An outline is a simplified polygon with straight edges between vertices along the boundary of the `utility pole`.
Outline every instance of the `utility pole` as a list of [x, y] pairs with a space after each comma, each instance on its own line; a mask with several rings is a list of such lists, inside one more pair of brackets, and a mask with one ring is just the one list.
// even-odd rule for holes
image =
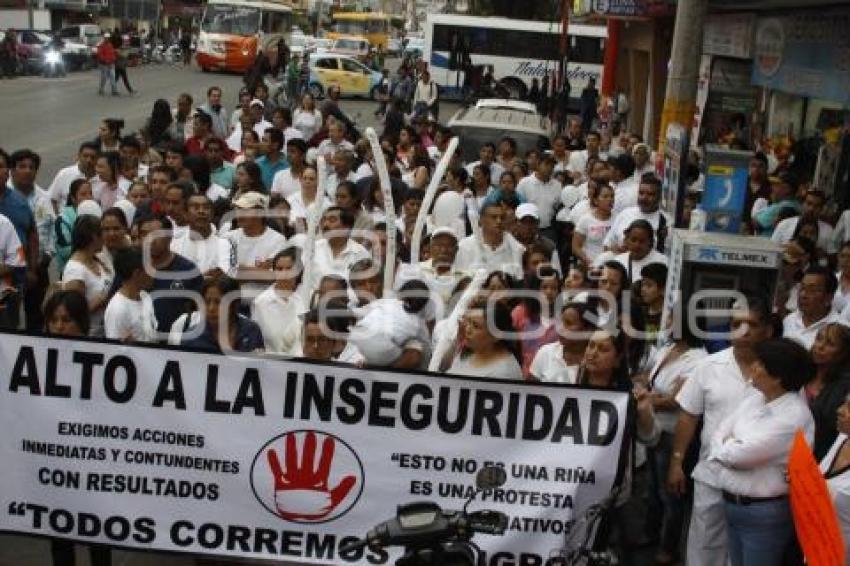
[[666, 140], [666, 132], [668, 123], [679, 123], [687, 130], [691, 130], [696, 104], [696, 96], [698, 81], [703, 29], [708, 6], [708, 0], [678, 0], [676, 11], [675, 24], [665, 98], [659, 135], [662, 151]]

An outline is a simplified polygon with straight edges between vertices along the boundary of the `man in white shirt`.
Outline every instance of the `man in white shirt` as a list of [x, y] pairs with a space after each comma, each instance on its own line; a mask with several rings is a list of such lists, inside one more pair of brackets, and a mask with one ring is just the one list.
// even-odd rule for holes
[[482, 164], [490, 167], [491, 185], [495, 187], [499, 187], [499, 182], [504, 169], [499, 163], [495, 162], [495, 153], [496, 149], [494, 143], [487, 142], [481, 146], [479, 153], [479, 160], [466, 166], [467, 173], [471, 179], [475, 167]]
[[541, 159], [535, 172], [524, 179], [520, 180], [516, 188], [517, 193], [523, 196], [528, 202], [536, 205], [539, 213], [539, 227], [549, 239], [554, 239], [554, 229], [552, 223], [557, 208], [560, 203], [562, 187], [560, 183], [552, 177], [555, 161], [552, 156], [546, 155]]
[[588, 159], [592, 157], [600, 158], [601, 135], [595, 131], [587, 132], [585, 139], [586, 145], [585, 149], [571, 152], [567, 169], [573, 179], [577, 180], [585, 178]]
[[398, 284], [405, 280], [421, 278], [428, 286], [440, 299], [442, 304], [437, 313], [438, 318], [445, 314], [445, 310], [459, 281], [470, 274], [457, 268], [455, 262], [458, 250], [458, 236], [454, 229], [449, 227], [438, 227], [431, 233], [429, 243], [430, 259], [414, 265], [404, 264], [400, 266], [396, 280]]
[[232, 112], [230, 120], [230, 132], [240, 126], [240, 119], [243, 113], [250, 113], [250, 104], [252, 100], [252, 95], [247, 89], [243, 88], [239, 93], [239, 106]]
[[783, 321], [783, 336], [797, 341], [809, 351], [813, 345], [818, 331], [828, 324], [837, 322], [843, 324], [848, 324], [833, 309], [832, 304], [838, 282], [833, 272], [827, 268], [821, 266], [813, 265], [806, 270], [800, 284], [797, 302], [797, 310], [787, 315]]
[[837, 252], [837, 244], [832, 225], [819, 219], [827, 199], [826, 194], [819, 190], [813, 189], [807, 191], [799, 216], [784, 219], [778, 223], [771, 237], [772, 241], [781, 244], [786, 244], [792, 240], [797, 230], [798, 225], [801, 220], [817, 222], [818, 230], [817, 247], [828, 255], [833, 257]]
[[268, 197], [258, 192], [248, 192], [233, 201], [239, 228], [228, 232], [225, 236], [234, 248], [236, 255], [236, 277], [240, 282], [247, 301], [267, 287], [272, 278], [272, 261], [276, 254], [286, 246], [286, 239], [283, 235], [267, 226]]
[[309, 284], [311, 290], [318, 288], [321, 278], [327, 275], [338, 275], [348, 280], [351, 266], [359, 260], [372, 258], [369, 251], [350, 237], [354, 226], [355, 218], [350, 210], [334, 206], [326, 209], [321, 220], [321, 226], [323, 238], [316, 240], [310, 270], [311, 274]]
[[332, 171], [331, 163], [333, 155], [340, 150], [345, 150], [350, 152], [354, 152], [354, 146], [345, 138], [346, 132], [346, 127], [344, 123], [335, 119], [329, 117], [328, 138], [322, 141], [317, 150], [317, 155], [325, 158], [329, 175]]
[[212, 213], [212, 204], [207, 196], [194, 194], [187, 201], [187, 213], [189, 229], [179, 235], [175, 233], [171, 243], [171, 250], [195, 263], [205, 278], [216, 277], [223, 275], [233, 276], [236, 266], [236, 253], [229, 241], [213, 233], [211, 221]]
[[635, 220], [645, 220], [649, 222], [655, 232], [656, 249], [663, 249], [669, 220], [659, 209], [661, 194], [661, 181], [653, 174], [649, 174], [640, 181], [637, 206], [630, 207], [621, 211], [616, 217], [604, 241], [605, 248], [617, 254], [625, 251], [624, 232]]
[[117, 251], [113, 260], [115, 271], [122, 282], [120, 289], [110, 300], [105, 310], [104, 325], [106, 338], [126, 342], [140, 342], [151, 343], [157, 340], [157, 324], [152, 300], [146, 291], [153, 287], [153, 278], [145, 269], [141, 249], [131, 247]]
[[685, 381], [675, 400], [680, 406], [667, 481], [669, 490], [681, 496], [685, 494], [687, 482], [683, 469], [685, 455], [701, 420], [703, 424], [699, 460], [693, 472], [694, 486], [693, 507], [687, 542], [687, 564], [711, 566], [727, 564], [726, 519], [717, 463], [708, 460], [711, 441], [721, 422], [735, 410], [751, 389], [747, 377], [749, 367], [755, 359], [752, 349], [754, 344], [768, 339], [772, 336], [771, 309], [767, 301], [758, 297], [747, 297], [746, 306], [740, 305], [734, 310], [732, 318], [732, 347], [699, 361], [690, 378]]
[[608, 159], [609, 170], [611, 175], [610, 182], [615, 191], [615, 200], [613, 212], [614, 217], [627, 208], [637, 205], [639, 183], [633, 178], [634, 166], [634, 161], [630, 155], [622, 154]]
[[90, 179], [95, 176], [95, 167], [99, 154], [99, 145], [94, 142], [84, 142], [79, 146], [77, 162], [62, 169], [57, 173], [47, 191], [53, 204], [54, 211], [58, 214], [66, 204], [71, 183], [78, 179]]
[[333, 168], [333, 172], [327, 177], [325, 191], [329, 199], [335, 202], [336, 196], [336, 191], [339, 184], [345, 181], [356, 182], [357, 178], [352, 169], [354, 162], [354, 154], [350, 151], [342, 149], [333, 153], [330, 164]]
[[526, 248], [504, 229], [505, 213], [501, 205], [493, 202], [488, 202], [483, 205], [479, 219], [480, 235], [474, 234], [463, 239], [459, 245], [459, 249], [455, 262], [456, 268], [469, 272], [474, 272], [482, 268], [488, 271], [503, 271], [518, 279], [523, 276], [522, 256]]

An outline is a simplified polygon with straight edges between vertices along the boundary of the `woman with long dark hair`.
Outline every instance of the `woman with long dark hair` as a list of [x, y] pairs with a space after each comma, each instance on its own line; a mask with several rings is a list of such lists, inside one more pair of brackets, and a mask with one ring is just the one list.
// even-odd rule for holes
[[534, 294], [524, 296], [519, 304], [511, 311], [514, 330], [522, 336], [520, 343], [523, 374], [526, 379], [531, 378], [530, 367], [533, 360], [538, 351], [543, 346], [557, 341], [558, 336], [556, 326], [555, 313], [556, 305], [562, 282], [559, 274], [550, 266], [543, 266], [527, 278], [527, 288]]
[[838, 434], [836, 423], [838, 409], [842, 406], [850, 393], [850, 328], [838, 323], [832, 323], [821, 328], [818, 332], [811, 350], [812, 357], [816, 368], [814, 379], [802, 389], [811, 410], [815, 421], [815, 437], [813, 451], [816, 458], [821, 459], [829, 450]]
[[72, 254], [63, 271], [62, 278], [65, 289], [75, 290], [83, 294], [88, 301], [91, 320], [90, 335], [99, 337], [103, 335], [103, 322], [104, 310], [107, 304], [113, 275], [97, 256], [102, 247], [101, 228], [100, 219], [92, 216], [80, 216], [76, 221], [73, 232]]
[[147, 129], [151, 146], [158, 148], [164, 143], [171, 141], [172, 138], [168, 132], [173, 120], [172, 112], [168, 101], [164, 99], [157, 99], [154, 103], [150, 117], [148, 118]]
[[245, 352], [255, 352], [264, 348], [264, 340], [259, 326], [254, 321], [238, 313], [241, 301], [239, 295], [240, 286], [238, 282], [225, 276], [206, 280], [201, 290], [205, 311], [202, 324], [201, 317], [189, 317], [189, 328], [183, 333], [187, 336], [181, 340], [181, 345], [210, 352], [221, 353], [230, 351]]

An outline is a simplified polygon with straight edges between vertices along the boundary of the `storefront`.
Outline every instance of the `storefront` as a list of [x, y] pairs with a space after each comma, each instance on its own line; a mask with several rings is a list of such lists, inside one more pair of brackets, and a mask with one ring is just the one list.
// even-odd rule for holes
[[765, 114], [765, 135], [769, 147], [795, 142], [795, 168], [811, 176], [818, 187], [835, 196], [844, 207], [850, 204], [850, 189], [847, 185], [847, 163], [850, 158], [845, 150], [850, 129], [850, 19], [850, 9], [844, 7], [759, 15], [754, 34], [752, 83], [764, 88], [762, 107]]

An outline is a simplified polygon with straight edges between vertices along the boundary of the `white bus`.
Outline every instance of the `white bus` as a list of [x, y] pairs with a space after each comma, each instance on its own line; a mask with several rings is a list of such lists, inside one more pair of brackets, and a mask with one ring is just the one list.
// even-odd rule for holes
[[[543, 77], [558, 72], [560, 59], [561, 31], [559, 22], [543, 22], [491, 17], [483, 17], [446, 14], [429, 14], [425, 28], [425, 43], [423, 58], [429, 64], [432, 78], [449, 97], [461, 95], [466, 73], [462, 70], [464, 58], [474, 66], [492, 66], [494, 78], [505, 86], [513, 97], [524, 98], [535, 77], [542, 83]], [[597, 87], [601, 84], [604, 50], [607, 35], [605, 26], [571, 24], [568, 31], [569, 45], [567, 74], [571, 89], [571, 99], [577, 99], [591, 77], [595, 78]]]

